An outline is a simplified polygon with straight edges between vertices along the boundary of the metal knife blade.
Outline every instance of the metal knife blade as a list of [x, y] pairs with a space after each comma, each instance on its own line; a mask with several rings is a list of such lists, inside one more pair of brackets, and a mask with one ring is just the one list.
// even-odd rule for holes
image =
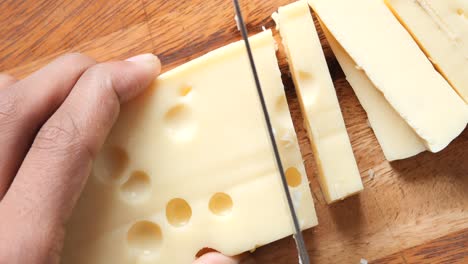
[[271, 122], [262, 90], [252, 53], [249, 41], [246, 27], [238, 0], [233, 0], [236, 15], [239, 29], [240, 29], [246, 48], [249, 60], [257, 91], [263, 112], [274, 154], [276, 162], [281, 178], [282, 185], [284, 190], [290, 213], [294, 228], [294, 237], [299, 255], [299, 263], [304, 264], [309, 264], [310, 262], [309, 258], [302, 234], [289, 189], [278, 149], [275, 138]]

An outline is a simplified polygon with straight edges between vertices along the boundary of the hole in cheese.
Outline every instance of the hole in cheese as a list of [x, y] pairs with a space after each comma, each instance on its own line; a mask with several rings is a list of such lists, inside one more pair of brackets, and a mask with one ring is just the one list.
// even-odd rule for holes
[[182, 96], [186, 96], [190, 94], [192, 90], [192, 87], [188, 85], [185, 85], [181, 87], [179, 91], [179, 94]]
[[457, 14], [461, 16], [464, 16], [464, 10], [462, 8], [458, 8], [457, 10]]
[[281, 111], [287, 110], [288, 108], [287, 104], [287, 100], [285, 96], [283, 95], [279, 96], [278, 96], [276, 100], [276, 110]]
[[301, 70], [299, 70], [298, 73], [299, 78], [303, 79], [304, 80], [310, 79], [312, 78], [312, 74], [309, 72]]
[[128, 231], [127, 236], [127, 242], [129, 246], [133, 251], [134, 254], [139, 255], [153, 255], [157, 253], [161, 246], [163, 239], [161, 229], [158, 224], [148, 221], [144, 220], [134, 223]]
[[221, 193], [217, 193], [212, 196], [209, 202], [209, 208], [212, 213], [216, 215], [223, 216], [230, 214], [232, 210], [233, 204], [233, 202], [231, 198], [228, 194], [219, 192]]
[[132, 202], [139, 202], [143, 200], [148, 197], [150, 192], [151, 180], [149, 176], [143, 171], [136, 171], [131, 174], [129, 178], [120, 188], [121, 194], [123, 198], [127, 201]]
[[290, 187], [296, 187], [300, 185], [302, 181], [302, 178], [300, 173], [295, 167], [291, 167], [286, 170], [285, 174], [287, 182]]
[[111, 182], [120, 181], [122, 177], [123, 173], [127, 167], [129, 162], [129, 158], [127, 152], [123, 148], [115, 146], [105, 147], [98, 155], [95, 161], [94, 170], [93, 174], [97, 177], [105, 182]]
[[165, 122], [167, 131], [169, 136], [173, 139], [177, 141], [183, 141], [191, 139], [195, 131], [195, 124], [192, 118], [192, 114], [191, 109], [187, 105], [183, 104], [179, 104], [174, 106], [167, 111], [164, 117]]
[[170, 200], [166, 207], [166, 216], [169, 223], [174, 226], [178, 227], [186, 225], [189, 221], [192, 215], [192, 211], [190, 206], [184, 199], [178, 198], [177, 198]]

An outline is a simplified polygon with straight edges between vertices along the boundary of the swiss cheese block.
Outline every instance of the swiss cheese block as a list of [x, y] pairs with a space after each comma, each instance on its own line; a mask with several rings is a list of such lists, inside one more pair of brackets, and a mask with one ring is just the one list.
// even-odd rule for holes
[[[111, 263], [115, 264], [156, 263], [187, 264], [193, 261], [198, 251], [205, 247], [213, 248], [227, 255], [235, 255], [290, 235], [293, 228], [254, 82], [243, 42], [236, 42], [214, 51], [161, 75], [143, 95], [123, 106], [120, 116], [94, 166], [92, 174], [68, 226], [62, 263]], [[250, 38], [258, 73], [277, 138], [278, 144], [301, 227], [305, 229], [317, 225], [313, 201], [292, 121], [290, 115], [275, 54], [275, 44], [270, 29]]]
[[329, 32], [323, 24], [321, 24], [322, 28], [329, 43], [341, 67], [360, 102], [367, 114], [370, 125], [373, 130], [387, 160], [391, 161], [408, 158], [426, 150], [424, 143], [414, 131], [394, 109], [388, 102], [383, 95], [373, 84], [366, 75], [364, 71], [358, 67], [352, 59]]
[[383, 1], [371, 0], [309, 0], [309, 3], [332, 34], [359, 67], [363, 69], [375, 87], [381, 91], [388, 102], [420, 137], [430, 151], [435, 152], [440, 151], [465, 129], [468, 119], [468, 108], [463, 101], [451, 87], [447, 81], [438, 73], [410, 35], [392, 14]]
[[452, 85], [462, 98], [468, 103], [468, 1], [464, 0], [386, 0], [387, 4], [418, 43], [430, 58], [433, 63]]
[[329, 203], [343, 199], [362, 190], [363, 186], [344, 122], [335, 90], [315, 27], [306, 1], [299, 1], [279, 8], [276, 20], [287, 56], [290, 68], [305, 120], [309, 137], [313, 146], [316, 163], [319, 168], [319, 179], [325, 199]]

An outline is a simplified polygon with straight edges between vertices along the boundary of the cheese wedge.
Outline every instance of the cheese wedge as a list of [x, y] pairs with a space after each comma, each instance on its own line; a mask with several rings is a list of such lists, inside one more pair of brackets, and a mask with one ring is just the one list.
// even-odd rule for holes
[[[96, 162], [91, 176], [68, 226], [62, 263], [111, 263], [116, 264], [155, 263], [191, 264], [200, 248], [209, 247], [228, 255], [235, 255], [292, 234], [292, 224], [272, 150], [243, 42], [236, 42], [214, 51], [161, 75], [146, 93], [123, 107], [121, 114]], [[317, 220], [308, 181], [288, 107], [275, 54], [275, 43], [270, 29], [250, 38], [256, 64], [265, 97], [275, 130], [282, 159], [302, 229], [316, 226]]]
[[468, 108], [463, 101], [450, 86], [442, 76], [437, 72], [410, 35], [392, 14], [383, 1], [369, 0], [308, 0], [310, 4], [328, 29], [359, 67], [363, 69], [375, 87], [381, 91], [387, 100], [399, 114], [420, 137], [430, 151], [435, 152], [442, 150], [457, 136], [465, 129], [468, 119]]
[[363, 187], [360, 175], [349, 139], [335, 90], [315, 27], [306, 1], [299, 1], [279, 8], [276, 20], [288, 60], [289, 65], [301, 106], [310, 140], [313, 146], [316, 163], [319, 169], [319, 181], [325, 198], [328, 203], [334, 202], [361, 191]]
[[340, 65], [355, 93], [367, 114], [369, 122], [381, 147], [386, 159], [390, 161], [404, 159], [415, 155], [426, 150], [424, 143], [414, 131], [392, 107], [388, 102], [383, 95], [371, 82], [364, 71], [358, 67], [352, 59], [334, 38], [322, 23], [320, 23], [329, 44]]
[[426, 53], [430, 60], [452, 85], [467, 104], [468, 102], [468, 1], [464, 0], [386, 0], [387, 4], [400, 21], [412, 35]]

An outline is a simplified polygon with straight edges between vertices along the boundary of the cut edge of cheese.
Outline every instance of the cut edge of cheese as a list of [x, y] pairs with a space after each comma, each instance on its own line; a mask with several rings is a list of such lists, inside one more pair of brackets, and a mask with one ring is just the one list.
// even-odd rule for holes
[[410, 35], [394, 16], [383, 1], [365, 0], [346, 1], [332, 0], [308, 0], [309, 4], [315, 11], [331, 33], [350, 56], [365, 72], [376, 88], [380, 90], [391, 105], [419, 136], [431, 152], [437, 152], [442, 150], [464, 130], [468, 121], [468, 107], [448, 83], [433, 66]]
[[[157, 79], [158, 81], [165, 80], [169, 80], [172, 78], [179, 78], [189, 72], [195, 67], [202, 67], [208, 64], [218, 62], [234, 56], [242, 56], [245, 50], [245, 44], [240, 41], [236, 41], [211, 51], [194, 59], [176, 67], [168, 71], [161, 74]], [[261, 46], [268, 45], [271, 41], [271, 39], [264, 36], [268, 35], [272, 35], [271, 30], [266, 30], [254, 35], [249, 36], [249, 42], [255, 43], [255, 46]]]
[[382, 94], [372, 83], [368, 78], [363, 70], [359, 68], [352, 59], [334, 38], [320, 20], [321, 27], [333, 52], [346, 76], [347, 80], [353, 89], [357, 97], [367, 114], [370, 125], [378, 141], [387, 160], [390, 161], [405, 159], [416, 155], [426, 150], [424, 143], [408, 124], [404, 120], [391, 106]]
[[319, 172], [319, 180], [323, 194], [327, 203], [335, 202], [360, 192], [363, 188], [362, 182], [340, 108], [336, 93], [327, 65], [316, 29], [306, 1], [298, 1], [279, 8], [278, 13], [273, 15], [275, 21], [279, 29], [288, 60], [289, 67], [292, 75], [311, 144], [314, 151], [314, 156]]
[[[434, 66], [451, 85], [463, 100], [468, 104], [468, 75], [465, 70], [468, 69], [468, 54], [463, 54], [463, 45], [466, 49], [468, 43], [459, 42], [460, 37], [453, 33], [445, 22], [442, 16], [438, 14], [437, 10], [430, 5], [430, 1], [405, 1], [385, 0], [386, 4], [389, 8], [411, 35], [428, 57]], [[453, 15], [465, 20], [468, 18], [462, 18], [462, 14], [458, 14], [457, 8], [453, 8]], [[459, 23], [464, 23], [461, 19]]]

